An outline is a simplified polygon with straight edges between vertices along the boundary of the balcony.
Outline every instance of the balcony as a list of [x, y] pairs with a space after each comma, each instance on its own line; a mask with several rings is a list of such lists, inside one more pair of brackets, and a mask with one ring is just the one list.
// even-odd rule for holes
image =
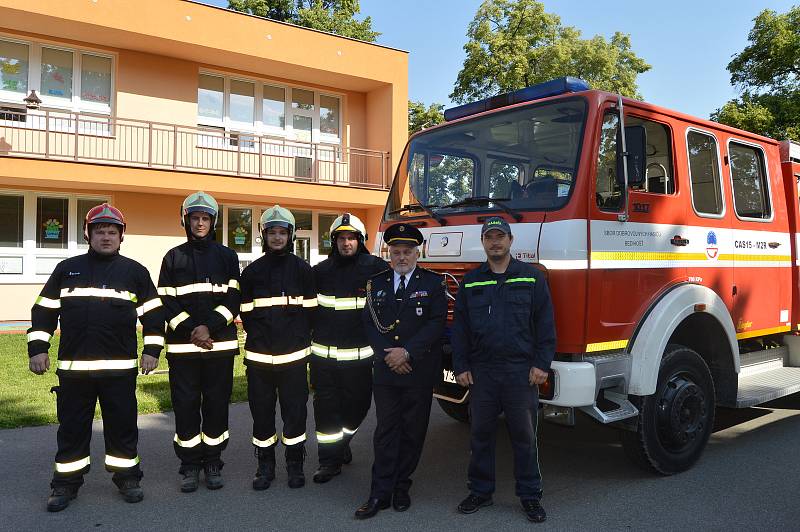
[[70, 112], [0, 108], [0, 157], [5, 156], [125, 166], [130, 167], [236, 176], [240, 177], [337, 185], [383, 190], [388, 189], [390, 157], [388, 152], [331, 144], [288, 140], [284, 138], [226, 131], [219, 129], [187, 126]]

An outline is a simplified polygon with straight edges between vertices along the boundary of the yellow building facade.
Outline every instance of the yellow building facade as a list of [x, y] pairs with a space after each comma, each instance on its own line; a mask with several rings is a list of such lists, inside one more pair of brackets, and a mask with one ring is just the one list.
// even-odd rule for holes
[[222, 206], [217, 238], [238, 252], [242, 267], [262, 254], [257, 222], [263, 210], [277, 203], [292, 210], [297, 220], [296, 253], [313, 264], [325, 258], [330, 249], [328, 228], [336, 215], [347, 210], [362, 218], [374, 239], [394, 169], [407, 137], [408, 58], [405, 52], [182, 0], [0, 0], [0, 313], [0, 321], [28, 319], [31, 306], [43, 283], [60, 260], [86, 251], [81, 225], [87, 209], [106, 200], [123, 210], [128, 225], [121, 253], [141, 261], [156, 279], [164, 252], [185, 240], [179, 214], [181, 202], [191, 192], [202, 190], [214, 195]]

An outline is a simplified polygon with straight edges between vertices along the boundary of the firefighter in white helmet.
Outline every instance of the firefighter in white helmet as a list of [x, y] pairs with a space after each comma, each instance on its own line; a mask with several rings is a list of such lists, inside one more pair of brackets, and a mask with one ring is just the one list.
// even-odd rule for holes
[[253, 482], [254, 490], [266, 490], [275, 476], [275, 448], [279, 439], [275, 424], [276, 405], [279, 400], [283, 424], [280, 439], [286, 449], [285, 453], [289, 488], [298, 488], [306, 485], [303, 470], [305, 450], [308, 389], [307, 380], [307, 358], [310, 353], [312, 314], [317, 304], [311, 266], [293, 253], [295, 218], [289, 210], [276, 205], [264, 212], [259, 222], [265, 254], [242, 271], [241, 283], [242, 291], [241, 315], [246, 335], [244, 363], [247, 367], [248, 398], [253, 420], [253, 440], [258, 466]]
[[113, 480], [126, 502], [135, 503], [142, 500], [143, 492], [139, 484], [142, 475], [137, 448], [138, 441], [136, 388], [137, 362], [137, 316], [143, 327], [142, 373], [148, 373], [156, 368], [164, 341], [163, 332], [164, 318], [162, 305], [147, 269], [138, 262], [120, 255], [119, 250], [125, 229], [123, 213], [105, 202], [89, 210], [84, 221], [84, 238], [90, 245], [88, 253], [66, 259], [58, 264], [44, 286], [32, 309], [31, 327], [27, 334], [30, 371], [40, 375], [48, 371], [50, 364], [48, 352], [53, 333], [60, 322], [57, 370], [60, 385], [56, 386], [59, 427], [57, 436], [58, 448], [47, 510], [52, 512], [63, 510], [76, 496], [90, 465], [90, 442], [96, 402], [100, 401], [104, 424], [105, 468], [114, 473]]
[[183, 475], [180, 488], [182, 492], [196, 492], [199, 482], [199, 470], [203, 469], [207, 488], [213, 490], [223, 487], [221, 472], [223, 465], [221, 456], [228, 443], [228, 411], [232, 389], [234, 356], [239, 353], [235, 317], [239, 311], [240, 301], [238, 256], [234, 251], [215, 241], [215, 230], [219, 217], [219, 206], [210, 194], [199, 191], [188, 196], [181, 206], [180, 217], [187, 236], [186, 242], [168, 251], [162, 262], [158, 290], [166, 310], [166, 337], [170, 387], [176, 427], [172, 445], [181, 463], [179, 473]]
[[373, 353], [362, 324], [361, 315], [366, 299], [366, 286], [368, 278], [388, 268], [386, 261], [370, 254], [365, 245], [367, 237], [366, 228], [359, 218], [349, 213], [345, 213], [335, 219], [330, 228], [332, 250], [328, 258], [313, 268], [317, 292], [318, 308], [315, 316], [310, 371], [318, 448], [319, 468], [312, 479], [318, 483], [325, 483], [341, 473], [342, 463], [349, 464], [353, 458], [349, 445], [371, 406]]

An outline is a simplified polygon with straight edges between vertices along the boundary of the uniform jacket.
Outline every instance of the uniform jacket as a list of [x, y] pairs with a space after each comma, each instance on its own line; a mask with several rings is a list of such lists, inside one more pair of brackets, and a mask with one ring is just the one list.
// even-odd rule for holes
[[546, 279], [543, 273], [531, 265], [512, 258], [503, 281], [498, 281], [491, 273], [489, 265], [485, 263], [465, 275], [456, 299], [452, 335], [454, 374], [477, 369], [493, 369], [528, 372], [532, 366], [547, 371], [553, 359], [556, 341], [552, 303]]
[[370, 277], [386, 269], [385, 261], [366, 252], [362, 252], [354, 257], [345, 257], [335, 254], [313, 267], [318, 305], [315, 315], [312, 347], [312, 354], [316, 357], [346, 363], [372, 363], [372, 351], [365, 331], [362, 325], [361, 316], [366, 300], [366, 284]]
[[[431, 387], [441, 376], [441, 341], [446, 319], [447, 307], [445, 282], [442, 276], [418, 265], [406, 287], [405, 296], [401, 302], [395, 300], [393, 273], [390, 269], [372, 277], [368, 289], [371, 302], [364, 310], [362, 317], [369, 341], [374, 353], [374, 384], [414, 387]], [[406, 375], [399, 375], [391, 371], [384, 361], [385, 349], [392, 347], [404, 347], [409, 353], [412, 372]], [[382, 333], [373, 321], [373, 310], [375, 317], [383, 327], [392, 329]]]
[[[237, 330], [234, 321], [240, 306], [239, 268], [238, 257], [234, 251], [212, 240], [189, 241], [168, 251], [162, 262], [158, 285], [158, 292], [164, 305], [167, 324], [166, 337], [168, 358], [204, 358], [222, 356], [233, 356], [238, 354]], [[197, 325], [206, 325], [214, 342], [213, 350], [206, 350], [190, 343], [191, 332]]]
[[103, 256], [91, 250], [87, 253], [66, 259], [58, 264], [46, 283], [32, 308], [32, 324], [28, 332], [28, 352], [30, 356], [49, 351], [51, 338], [60, 320], [61, 333], [58, 353], [57, 374], [62, 377], [111, 376], [137, 374], [137, 318], [142, 321], [144, 342], [143, 353], [157, 358], [164, 344], [164, 315], [162, 305], [147, 269], [138, 262], [118, 254]]
[[316, 291], [311, 267], [302, 259], [291, 253], [277, 254], [269, 252], [252, 263], [242, 273], [241, 282], [242, 294], [241, 315], [246, 335], [244, 365], [264, 369], [281, 369], [305, 363], [310, 351], [312, 314], [317, 305]]

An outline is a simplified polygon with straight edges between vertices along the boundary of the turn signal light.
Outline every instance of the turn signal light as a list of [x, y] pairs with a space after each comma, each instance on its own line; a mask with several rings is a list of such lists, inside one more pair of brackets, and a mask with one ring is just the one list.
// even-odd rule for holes
[[702, 312], [706, 311], [707, 306], [705, 305], [707, 304], [695, 304], [694, 307], [694, 311], [697, 312]]
[[552, 369], [548, 371], [548, 376], [546, 381], [538, 386], [539, 398], [549, 400], [554, 397], [555, 389], [555, 375]]

